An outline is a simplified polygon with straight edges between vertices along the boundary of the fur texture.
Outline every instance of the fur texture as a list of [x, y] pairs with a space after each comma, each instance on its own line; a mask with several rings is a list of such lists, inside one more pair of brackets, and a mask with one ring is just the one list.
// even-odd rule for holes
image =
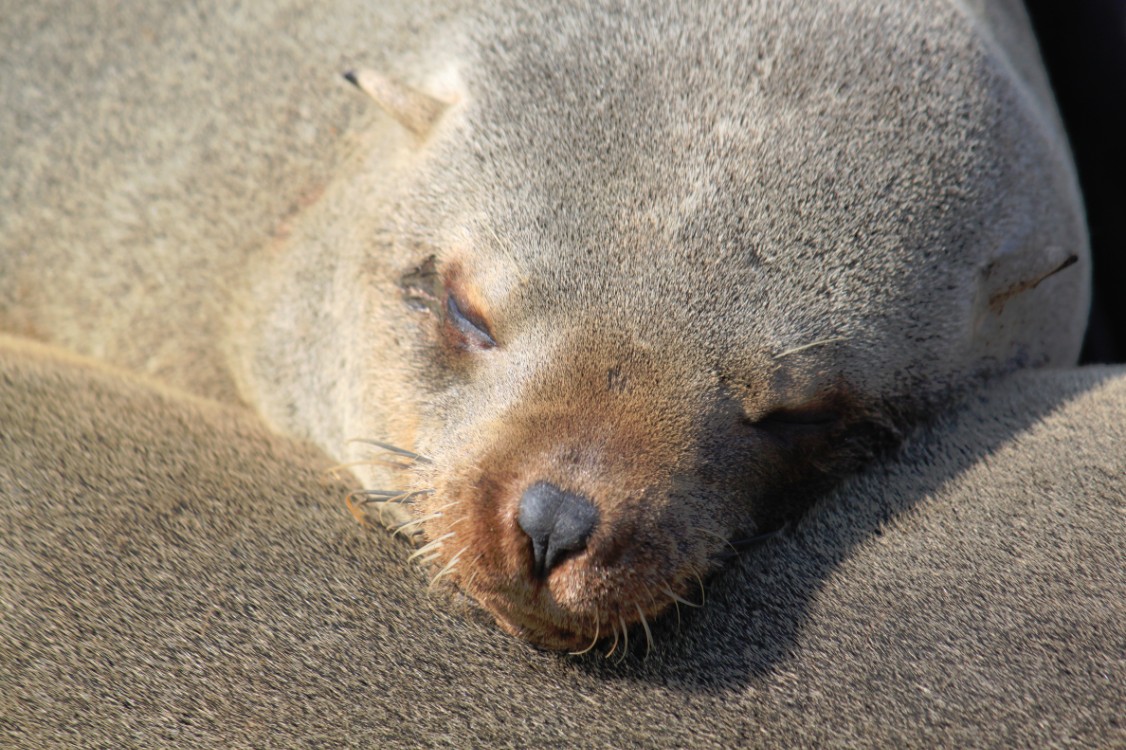
[[1121, 563], [1126, 482], [1126, 371], [1121, 368], [1026, 373], [976, 396], [908, 444], [899, 460], [877, 463], [824, 500], [792, 530], [745, 554], [708, 588], [706, 605], [655, 625], [652, 653], [631, 637], [631, 656], [563, 658], [533, 650], [487, 625], [450, 612], [446, 598], [426, 594], [424, 577], [401, 561], [405, 544], [351, 523], [320, 452], [267, 431], [250, 416], [93, 363], [10, 339], [0, 344], [0, 744], [13, 750], [90, 747], [594, 747], [1117, 747], [1126, 742], [1120, 715], [1126, 696], [1126, 584]]
[[[380, 9], [344, 2], [320, 10], [335, 20], [304, 18], [301, 3], [277, 2], [234, 14], [210, 8], [81, 10], [55, 21], [49, 6], [8, 9], [2, 144], [7, 155], [0, 274], [0, 324], [254, 409], [281, 431], [310, 439], [339, 460], [373, 457], [353, 450], [351, 438], [382, 439], [427, 456], [425, 464], [393, 472], [378, 455], [356, 470], [366, 486], [420, 491], [417, 515], [435, 571], [485, 605], [506, 629], [550, 648], [577, 648], [665, 612], [719, 565], [732, 543], [796, 516], [817, 492], [967, 388], [1020, 367], [1071, 364], [1077, 355], [1087, 304], [1087, 249], [1075, 176], [1026, 24], [1015, 5], [916, 0], [879, 7], [865, 0], [676, 4], [635, 0], [624, 3], [455, 3]], [[534, 572], [532, 544], [517, 518], [529, 488], [542, 481], [590, 500], [599, 519], [584, 546], [547, 572]], [[329, 76], [345, 62], [377, 67], [448, 104], [431, 128], [404, 128]], [[128, 40], [100, 34], [110, 12], [134, 12]]]

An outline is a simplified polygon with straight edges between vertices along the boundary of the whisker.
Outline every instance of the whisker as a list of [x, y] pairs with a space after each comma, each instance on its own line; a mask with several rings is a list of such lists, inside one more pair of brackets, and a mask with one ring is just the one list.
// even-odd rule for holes
[[847, 341], [847, 337], [841, 336], [818, 340], [786, 350], [774, 356], [774, 360], [778, 360], [793, 355], [812, 348], [840, 342]]
[[403, 531], [410, 530], [411, 536], [421, 531], [421, 526], [427, 522], [444, 516], [444, 510], [449, 509], [458, 503], [456, 501], [439, 506], [439, 507], [429, 514], [415, 519], [412, 519], [392, 528], [393, 535]]
[[358, 504], [362, 505], [372, 503], [385, 503], [414, 504], [414, 498], [435, 493], [432, 489], [410, 491], [370, 489], [352, 491], [348, 494], [348, 498], [362, 498]]
[[392, 498], [404, 494], [403, 491], [397, 490], [362, 489], [349, 492], [349, 497], [382, 498]]
[[424, 545], [407, 557], [408, 562], [416, 558], [442, 547], [443, 541], [454, 536], [456, 532], [449, 532], [440, 536]]
[[354, 438], [347, 441], [349, 443], [358, 443], [376, 447], [384, 450], [407, 458], [420, 463], [432, 463], [431, 459], [420, 454], [383, 442], [370, 439], [358, 438]]
[[432, 542], [424, 546], [424, 547], [414, 551], [408, 556], [407, 561], [410, 562], [420, 558], [425, 555], [439, 551], [443, 546], [440, 542], [436, 544]]
[[364, 527], [369, 528], [371, 526], [368, 522], [364, 513], [357, 505], [353, 503], [351, 495], [350, 494], [345, 497], [345, 503], [348, 510], [359, 524]]
[[706, 598], [705, 587], [702, 578], [698, 573], [694, 573], [694, 575], [697, 579], [700, 587], [701, 593], [701, 602], [699, 606], [701, 607], [705, 606], [706, 602]]
[[432, 509], [432, 515], [437, 518], [442, 512], [457, 505], [459, 501], [455, 500], [444, 504]]
[[434, 585], [444, 576], [456, 570], [456, 565], [463, 553], [470, 548], [468, 545], [464, 547], [454, 555], [446, 566], [442, 569], [432, 578], [428, 587], [429, 589], [433, 589]]
[[611, 655], [615, 652], [619, 644], [619, 633], [617, 625], [613, 623], [611, 623], [612, 628], [614, 636], [614, 640], [611, 648], [604, 656], [605, 659], [609, 659]]
[[373, 457], [357, 463], [357, 465], [376, 466], [387, 467], [395, 470], [404, 471], [413, 468], [415, 462], [411, 461], [404, 462], [382, 457]]
[[596, 631], [594, 637], [589, 646], [581, 651], [569, 652], [569, 655], [576, 656], [584, 655], [592, 650], [598, 642], [600, 633], [600, 616], [597, 610], [595, 610]]
[[421, 519], [417, 520], [407, 521], [399, 524], [391, 528], [393, 536], [401, 534], [406, 537], [413, 537], [424, 532], [421, 527], [422, 523]]
[[392, 536], [402, 535], [406, 538], [412, 539], [416, 536], [424, 533], [420, 521], [406, 521], [391, 527]]
[[787, 529], [788, 524], [784, 525], [771, 531], [762, 533], [746, 538], [738, 540], [731, 541], [732, 546], [740, 548], [759, 544], [767, 540], [780, 535]]
[[682, 604], [692, 608], [699, 608], [703, 606], [703, 603], [697, 604], [690, 601], [676, 594], [670, 588], [666, 587], [663, 590], [675, 603]]
[[392, 528], [393, 535], [402, 532], [408, 532], [412, 535], [417, 532], [421, 532], [421, 526], [428, 521], [442, 517], [442, 512], [436, 512], [419, 518], [404, 522]]
[[720, 540], [726, 545], [731, 548], [732, 552], [737, 554], [738, 550], [732, 543], [728, 537], [713, 531], [700, 527], [692, 527], [693, 530], [705, 535], [713, 537]]
[[[379, 505], [379, 523], [386, 525], [383, 519], [383, 512], [389, 502], [395, 505], [414, 506], [414, 498], [427, 494], [431, 494], [435, 490], [417, 490], [405, 492], [398, 490], [356, 490], [346, 494], [345, 503], [351, 515], [359, 519], [360, 510], [357, 506]], [[400, 528], [395, 528], [392, 535], [399, 532]], [[365, 519], [360, 521], [361, 525], [366, 523]]]
[[[437, 575], [433, 577], [428, 585], [428, 591], [433, 591], [441, 577], [448, 574], [453, 574], [457, 572], [457, 567], [448, 565], [440, 571], [441, 575]], [[429, 557], [425, 559], [429, 563]]]
[[624, 621], [624, 619], [619, 613], [618, 618], [620, 624], [621, 624], [623, 636], [623, 647], [622, 652], [619, 658], [616, 662], [616, 664], [621, 664], [629, 653], [629, 648], [628, 629]]
[[639, 614], [640, 620], [646, 636], [646, 641], [647, 645], [646, 650], [645, 659], [649, 658], [653, 645], [653, 638], [651, 630], [642, 610], [639, 605], [635, 603], [635, 608]]
[[674, 604], [675, 612], [676, 610], [677, 626], [677, 631], [680, 632], [681, 628], [681, 620], [680, 603], [688, 603], [680, 597], [675, 595], [668, 587], [664, 587], [664, 592], [669, 595]]
[[[468, 578], [463, 582], [460, 585], [463, 591], [468, 592], [472, 590], [472, 585], [479, 571], [479, 568], [473, 568]], [[477, 558], [473, 559], [475, 564], [483, 555], [479, 554]]]

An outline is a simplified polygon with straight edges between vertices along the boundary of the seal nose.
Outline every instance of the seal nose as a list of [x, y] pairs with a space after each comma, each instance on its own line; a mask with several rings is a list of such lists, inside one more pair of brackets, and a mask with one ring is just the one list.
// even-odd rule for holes
[[538, 482], [526, 490], [521, 497], [517, 521], [522, 530], [532, 539], [535, 564], [534, 574], [538, 577], [545, 577], [567, 553], [582, 550], [599, 520], [599, 514], [595, 505], [587, 498], [581, 495], [564, 491], [555, 485], [545, 482]]

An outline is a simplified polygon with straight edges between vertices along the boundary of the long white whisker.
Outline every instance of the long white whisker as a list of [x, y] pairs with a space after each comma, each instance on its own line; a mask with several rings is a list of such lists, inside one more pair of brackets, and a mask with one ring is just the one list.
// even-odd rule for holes
[[457, 552], [451, 559], [447, 565], [440, 570], [431, 580], [428, 588], [433, 589], [434, 585], [444, 576], [455, 570], [455, 567], [464, 552], [469, 549], [468, 545]]
[[428, 521], [442, 517], [442, 512], [437, 512], [404, 523], [400, 525], [393, 530], [394, 534], [404, 533], [405, 534], [409, 531], [412, 536], [415, 532], [415, 530], [419, 530], [422, 525]]
[[639, 615], [642, 626], [646, 635], [647, 646], [645, 658], [647, 659], [651, 652], [653, 644], [653, 637], [648, 623], [642, 610], [639, 605], [635, 603], [635, 607]]
[[399, 455], [412, 460], [424, 463], [431, 463], [431, 459], [420, 454], [383, 442], [370, 439], [358, 438], [353, 438], [345, 442], [352, 443], [358, 443], [376, 447], [394, 454]]
[[456, 532], [449, 532], [432, 540], [418, 549], [407, 558], [408, 562], [427, 553], [437, 549], [441, 547], [444, 540], [454, 537]]
[[786, 350], [774, 356], [774, 360], [778, 360], [793, 355], [812, 348], [840, 342], [847, 341], [847, 337], [841, 336], [818, 340]]
[[621, 655], [616, 663], [621, 664], [629, 653], [628, 629], [622, 616], [618, 615], [619, 624], [621, 624], [623, 636], [623, 647]]
[[595, 612], [596, 632], [589, 646], [581, 651], [573, 652], [569, 652], [569, 655], [578, 656], [588, 653], [594, 648], [598, 641], [600, 633], [600, 616], [597, 610]]
[[[696, 604], [676, 594], [669, 588], [665, 587], [663, 590], [675, 603], [682, 604], [692, 608], [699, 608], [703, 606], [703, 604]], [[679, 615], [679, 607], [678, 609], [678, 617]]]
[[612, 628], [614, 636], [614, 640], [611, 648], [604, 656], [604, 658], [609, 659], [611, 655], [615, 652], [619, 644], [619, 633], [617, 625], [613, 623], [611, 623]]

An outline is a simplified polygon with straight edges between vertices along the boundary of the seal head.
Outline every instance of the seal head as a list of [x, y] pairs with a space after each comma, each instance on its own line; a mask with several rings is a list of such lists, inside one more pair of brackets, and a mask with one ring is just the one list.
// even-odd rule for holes
[[[351, 437], [384, 439], [427, 456], [405, 475], [373, 465], [360, 471], [368, 487], [398, 482], [421, 492], [414, 517], [429, 543], [420, 551], [441, 577], [476, 598], [508, 630], [547, 648], [576, 649], [652, 618], [694, 591], [741, 540], [769, 530], [800, 513], [819, 492], [972, 384], [1019, 367], [1065, 364], [1076, 358], [1087, 304], [1087, 242], [1075, 180], [1051, 102], [1023, 64], [1017, 66], [979, 18], [952, 2], [912, 2], [881, 8], [853, 0], [837, 3], [666, 3], [497, 5], [434, 44], [428, 65], [409, 82], [449, 106], [428, 111], [426, 127], [410, 128], [379, 118], [293, 243], [260, 340], [274, 343], [250, 368], [275, 385], [257, 390], [272, 419], [344, 456]], [[293, 298], [309, 301], [304, 336], [293, 336]], [[319, 284], [292, 289], [306, 267]]]

